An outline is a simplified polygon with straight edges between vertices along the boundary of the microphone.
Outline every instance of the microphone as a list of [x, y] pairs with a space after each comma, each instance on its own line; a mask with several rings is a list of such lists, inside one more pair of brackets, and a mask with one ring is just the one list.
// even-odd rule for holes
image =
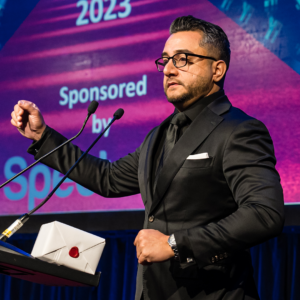
[[97, 101], [93, 100], [88, 107], [88, 116], [89, 116], [94, 113], [95, 113], [96, 110], [98, 106], [99, 105]]
[[6, 241], [7, 238], [11, 237], [14, 233], [20, 229], [33, 213], [45, 204], [52, 196], [55, 192], [65, 180], [71, 173], [80, 162], [88, 153], [97, 142], [104, 134], [110, 127], [113, 123], [114, 121], [119, 119], [123, 116], [124, 112], [124, 110], [120, 108], [115, 112], [111, 121], [106, 127], [103, 132], [99, 135], [91, 145], [79, 158], [73, 165], [60, 181], [53, 189], [48, 195], [45, 200], [34, 208], [29, 212], [21, 216], [9, 227], [4, 231], [0, 237], [0, 241]]
[[117, 119], [119, 119], [123, 116], [124, 112], [125, 111], [121, 108], [119, 109], [115, 112], [113, 116]]
[[0, 185], [0, 189], [19, 176], [31, 168], [39, 162], [53, 153], [59, 149], [72, 141], [80, 135], [85, 127], [88, 120], [91, 114], [93, 114], [96, 110], [98, 106], [98, 102], [94, 100], [90, 103], [90, 104], [88, 108], [88, 114], [85, 120], [83, 125], [78, 134], [73, 137], [57, 147], [49, 152], [43, 156], [26, 168], [8, 180], [4, 183]]

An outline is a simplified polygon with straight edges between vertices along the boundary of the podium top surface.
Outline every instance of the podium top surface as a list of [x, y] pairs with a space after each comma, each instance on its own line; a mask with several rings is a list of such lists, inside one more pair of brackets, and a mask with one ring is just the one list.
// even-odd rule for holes
[[53, 286], [62, 286], [85, 287], [97, 287], [100, 279], [100, 272], [93, 275], [89, 274], [62, 266], [58, 266], [50, 263], [33, 258], [4, 251], [1, 248], [0, 253], [0, 273], [24, 280], [36, 283]]

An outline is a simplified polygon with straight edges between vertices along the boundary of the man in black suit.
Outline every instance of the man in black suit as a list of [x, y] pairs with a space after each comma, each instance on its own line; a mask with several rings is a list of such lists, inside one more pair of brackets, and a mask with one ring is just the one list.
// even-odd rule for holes
[[[145, 206], [145, 216], [144, 229], [140, 231], [135, 240], [139, 266], [137, 278], [136, 300], [145, 299], [161, 300], [194, 299], [259, 299], [253, 279], [250, 254], [247, 249], [279, 234], [283, 226], [283, 198], [279, 175], [275, 169], [275, 159], [272, 141], [266, 127], [259, 121], [232, 106], [223, 91], [224, 78], [229, 65], [230, 55], [229, 41], [221, 28], [205, 21], [188, 16], [176, 19], [171, 25], [170, 36], [165, 45], [161, 59], [156, 60], [158, 70], [164, 72], [164, 88], [167, 99], [176, 107], [175, 112], [147, 135], [144, 141], [136, 151], [113, 163], [88, 155], [74, 171], [69, 178], [105, 197], [119, 197], [141, 193]], [[35, 141], [28, 150], [37, 159], [67, 139], [46, 125], [37, 107], [30, 102], [22, 100], [15, 106], [11, 122], [25, 136]], [[78, 147], [69, 144], [45, 160], [45, 164], [65, 173], [82, 153]]]

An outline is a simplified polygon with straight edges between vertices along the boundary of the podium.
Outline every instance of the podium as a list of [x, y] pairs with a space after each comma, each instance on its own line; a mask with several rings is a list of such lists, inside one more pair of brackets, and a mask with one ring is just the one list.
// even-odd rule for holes
[[2, 241], [0, 244], [0, 273], [16, 278], [40, 284], [52, 286], [90, 287], [97, 287], [100, 279], [100, 272], [93, 275], [72, 269], [66, 267], [53, 264], [37, 259], [13, 246], [10, 245], [10, 249], [5, 247]]

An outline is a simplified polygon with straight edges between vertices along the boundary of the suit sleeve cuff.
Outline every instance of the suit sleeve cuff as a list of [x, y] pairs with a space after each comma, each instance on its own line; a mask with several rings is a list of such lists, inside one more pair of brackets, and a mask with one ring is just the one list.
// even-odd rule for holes
[[46, 128], [43, 133], [40, 139], [41, 140], [35, 141], [31, 144], [27, 150], [28, 153], [33, 155], [36, 156], [49, 135], [51, 134], [51, 128], [48, 126], [46, 126]]
[[175, 238], [181, 263], [188, 263], [192, 262], [193, 259], [194, 261], [194, 255], [190, 243], [187, 230], [182, 230], [178, 232], [175, 232], [174, 234]]

